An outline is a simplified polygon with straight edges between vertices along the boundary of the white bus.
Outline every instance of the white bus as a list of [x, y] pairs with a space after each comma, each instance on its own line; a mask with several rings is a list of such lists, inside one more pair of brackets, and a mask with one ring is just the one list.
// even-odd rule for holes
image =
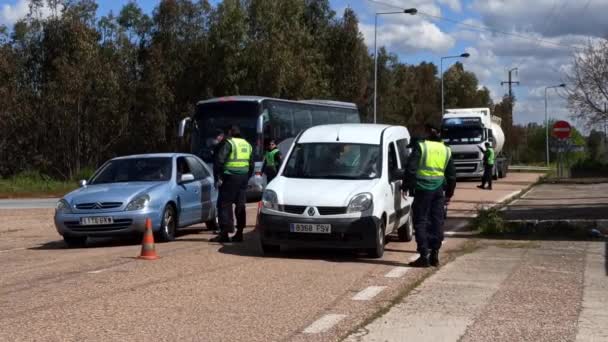
[[179, 127], [179, 136], [183, 137], [188, 130], [191, 134], [190, 152], [198, 156], [210, 165], [213, 161], [214, 139], [219, 131], [225, 131], [230, 125], [238, 125], [244, 138], [252, 144], [254, 152], [255, 168], [256, 173], [249, 182], [248, 195], [254, 197], [260, 196], [266, 185], [266, 177], [261, 173], [264, 153], [264, 142], [273, 138], [285, 156], [293, 138], [299, 133], [312, 126], [336, 123], [360, 123], [361, 119], [357, 106], [353, 103], [324, 100], [314, 100], [292, 101], [288, 100], [255, 96], [228, 96], [198, 102], [194, 115], [183, 119]]

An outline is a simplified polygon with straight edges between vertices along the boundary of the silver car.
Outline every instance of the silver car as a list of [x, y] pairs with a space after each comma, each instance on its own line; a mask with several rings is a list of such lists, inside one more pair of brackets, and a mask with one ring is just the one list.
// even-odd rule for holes
[[202, 222], [206, 222], [208, 229], [214, 229], [216, 224], [216, 211], [217, 191], [213, 185], [212, 171], [197, 157], [190, 154], [170, 153], [172, 154], [150, 154], [129, 156], [112, 159], [101, 166], [88, 181], [81, 181], [81, 187], [65, 195], [57, 204], [54, 219], [57, 230], [68, 246], [81, 246], [85, 244], [88, 237], [104, 237], [124, 235], [140, 235], [145, 229], [145, 221], [149, 218], [156, 236], [162, 241], [174, 240], [177, 229]]

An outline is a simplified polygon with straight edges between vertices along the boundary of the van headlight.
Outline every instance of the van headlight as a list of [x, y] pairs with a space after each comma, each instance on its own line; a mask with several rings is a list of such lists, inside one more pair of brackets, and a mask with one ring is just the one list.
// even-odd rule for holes
[[278, 200], [277, 195], [274, 191], [270, 190], [265, 190], [262, 197], [262, 203], [263, 207], [268, 209], [277, 210], [278, 212]]
[[127, 206], [125, 210], [129, 211], [140, 210], [146, 208], [149, 203], [150, 199], [148, 195], [143, 195], [136, 198], [130, 202]]
[[351, 200], [347, 208], [347, 213], [352, 213], [361, 212], [367, 210], [371, 207], [373, 200], [372, 194], [368, 193], [362, 193], [354, 196]]
[[56, 212], [61, 213], [71, 213], [71, 208], [69, 204], [66, 200], [62, 199], [58, 201], [56, 205]]

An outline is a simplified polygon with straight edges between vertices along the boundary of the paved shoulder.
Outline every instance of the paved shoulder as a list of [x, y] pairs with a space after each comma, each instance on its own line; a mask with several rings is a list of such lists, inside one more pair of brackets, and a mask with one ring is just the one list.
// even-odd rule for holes
[[41, 199], [0, 199], [0, 209], [34, 209], [55, 208], [58, 198], [45, 198]]

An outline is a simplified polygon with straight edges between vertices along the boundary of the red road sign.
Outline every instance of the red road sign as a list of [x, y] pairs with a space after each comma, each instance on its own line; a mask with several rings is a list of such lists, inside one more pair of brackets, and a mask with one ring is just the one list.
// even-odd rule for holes
[[554, 136], [559, 139], [566, 139], [570, 137], [571, 133], [571, 127], [569, 123], [565, 121], [557, 121], [553, 126], [552, 131]]

